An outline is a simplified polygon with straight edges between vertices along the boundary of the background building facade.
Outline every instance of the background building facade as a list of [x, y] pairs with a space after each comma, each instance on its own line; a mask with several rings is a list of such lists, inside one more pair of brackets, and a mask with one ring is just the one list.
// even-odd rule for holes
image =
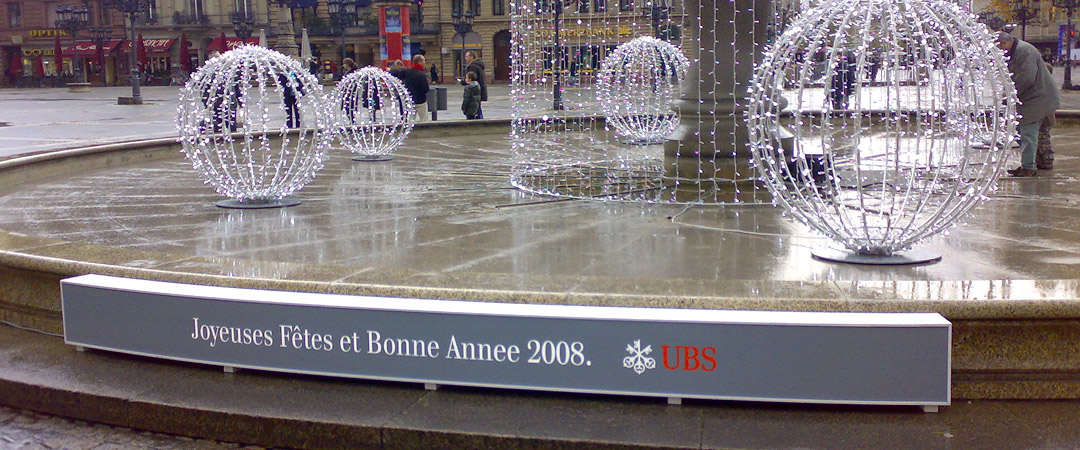
[[[405, 44], [408, 54], [423, 54], [444, 83], [460, 76], [463, 51], [475, 50], [487, 66], [487, 77], [494, 82], [508, 82], [510, 78], [511, 32], [512, 0], [355, 0], [357, 16], [344, 27], [331, 16], [328, 0], [289, 0], [297, 43], [306, 28], [315, 61], [311, 67], [329, 82], [339, 71], [342, 57], [353, 58], [360, 66], [384, 64], [379, 30], [378, 7], [387, 1], [408, 8], [411, 32]], [[127, 52], [136, 50], [128, 38], [125, 14], [105, 7], [104, 0], [0, 0], [0, 69], [2, 86], [54, 86], [77, 80], [82, 73], [94, 85], [127, 84]], [[136, 33], [142, 36], [145, 49], [138, 62], [144, 73], [144, 83], [151, 85], [181, 82], [192, 68], [197, 68], [211, 50], [227, 50], [246, 42], [257, 43], [261, 33], [274, 48], [279, 14], [278, 0], [147, 0], [148, 8], [136, 23]], [[633, 0], [528, 0], [519, 7], [560, 7], [564, 25], [559, 35], [567, 37], [567, 48], [548, 65], [581, 67], [586, 73], [594, 67], [608, 50], [641, 34], [640, 27], [629, 28], [610, 25], [631, 20], [646, 20], [652, 3], [638, 3]], [[73, 35], [57, 26], [58, 9], [68, 7], [86, 7], [90, 20]], [[590, 36], [594, 42], [597, 33], [604, 33], [604, 45], [574, 45], [574, 36]], [[682, 15], [672, 12], [671, 32], [678, 36]], [[58, 38], [63, 56], [60, 64], [55, 56]], [[678, 5], [663, 2], [671, 11], [678, 11]]]

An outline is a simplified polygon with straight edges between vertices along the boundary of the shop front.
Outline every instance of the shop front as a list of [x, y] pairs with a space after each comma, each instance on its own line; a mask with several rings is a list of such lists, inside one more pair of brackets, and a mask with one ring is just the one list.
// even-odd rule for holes
[[96, 86], [116, 85], [116, 58], [112, 52], [124, 41], [117, 40], [105, 41], [99, 50], [97, 43], [90, 41], [80, 41], [62, 51], [66, 73], [71, 73], [71, 68], [79, 68], [80, 72], [87, 74], [87, 81]]
[[[143, 45], [144, 51], [140, 53], [136, 47], [137, 62], [142, 76], [142, 83], [147, 86], [162, 85], [167, 85], [171, 82], [173, 66], [180, 66], [179, 60], [174, 58], [173, 51], [177, 38], [143, 38]], [[129, 59], [128, 52], [132, 51], [130, 41], [125, 41], [116, 49], [118, 66], [123, 67], [122, 73], [129, 73]]]
[[64, 67], [57, 67], [54, 48], [38, 45], [4, 46], [5, 74], [5, 85], [19, 87], [51, 87], [60, 86], [67, 81], [64, 75], [70, 72], [70, 66]]

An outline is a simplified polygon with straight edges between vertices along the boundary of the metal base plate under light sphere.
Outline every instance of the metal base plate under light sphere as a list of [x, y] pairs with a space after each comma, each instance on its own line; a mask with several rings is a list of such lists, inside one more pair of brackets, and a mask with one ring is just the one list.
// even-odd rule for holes
[[216, 202], [216, 206], [224, 208], [235, 209], [257, 209], [280, 208], [294, 206], [300, 204], [301, 200], [297, 197], [293, 196], [287, 196], [277, 200], [264, 202], [250, 201], [241, 201], [237, 199], [233, 199], [223, 200]]
[[811, 253], [814, 258], [826, 261], [850, 264], [875, 265], [909, 265], [933, 263], [942, 260], [941, 252], [918, 248], [903, 252], [899, 252], [888, 256], [865, 255], [845, 249], [839, 249], [826, 247], [812, 249]]
[[393, 157], [388, 155], [360, 155], [352, 158], [353, 161], [370, 162], [389, 161], [393, 159]]

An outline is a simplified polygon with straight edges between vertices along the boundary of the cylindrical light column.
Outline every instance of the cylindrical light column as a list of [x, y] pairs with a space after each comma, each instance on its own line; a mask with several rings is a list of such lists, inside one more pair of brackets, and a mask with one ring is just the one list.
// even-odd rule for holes
[[[715, 157], [742, 157], [750, 156], [746, 145], [748, 134], [744, 123], [742, 107], [755, 64], [760, 58], [761, 48], [754, 38], [733, 39], [737, 29], [739, 36], [766, 36], [769, 21], [764, 12], [771, 11], [771, 0], [736, 0], [728, 2], [701, 2], [697, 12], [700, 16], [699, 22], [708, 26], [690, 27], [689, 47], [691, 64], [678, 108], [681, 118], [680, 128], [665, 142], [665, 155], [707, 159]], [[696, 3], [688, 2], [687, 7], [691, 8]], [[694, 10], [688, 10], [688, 14], [695, 14]]]

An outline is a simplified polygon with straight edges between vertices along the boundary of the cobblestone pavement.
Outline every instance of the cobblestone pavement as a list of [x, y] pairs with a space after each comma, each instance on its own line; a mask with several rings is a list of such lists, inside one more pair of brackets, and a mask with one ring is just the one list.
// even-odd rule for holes
[[263, 448], [255, 446], [249, 446], [141, 431], [51, 416], [23, 410], [0, 406], [0, 450], [138, 450], [142, 449], [165, 450], [180, 449], [215, 450], [233, 449], [258, 450]]

